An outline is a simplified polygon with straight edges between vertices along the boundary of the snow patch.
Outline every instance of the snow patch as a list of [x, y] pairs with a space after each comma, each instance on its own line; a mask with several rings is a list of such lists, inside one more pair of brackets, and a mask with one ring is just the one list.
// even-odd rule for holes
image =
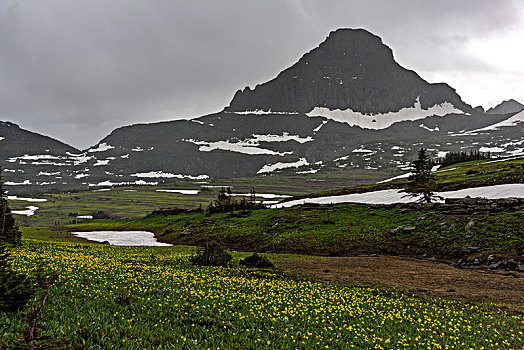
[[479, 152], [487, 152], [496, 153], [505, 152], [506, 150], [502, 148], [498, 147], [480, 147], [479, 150]]
[[46, 202], [47, 200], [48, 199], [35, 198], [31, 198], [12, 196], [7, 196], [7, 199], [10, 200], [15, 200], [31, 202]]
[[199, 190], [187, 190], [179, 189], [181, 190], [174, 189], [172, 190], [156, 190], [156, 192], [161, 192], [174, 193], [178, 193], [188, 195], [196, 195], [201, 191]]
[[286, 132], [282, 132], [284, 133], [281, 135], [265, 134], [267, 135], [253, 134], [253, 139], [244, 140], [247, 142], [252, 142], [256, 143], [261, 142], [284, 142], [288, 141], [293, 140], [299, 143], [303, 144], [303, 143], [315, 140], [310, 136], [303, 138], [298, 135], [290, 135]]
[[31, 216], [35, 214], [36, 210], [40, 209], [38, 208], [40, 207], [32, 206], [28, 206], [27, 205], [26, 210], [15, 210], [11, 211], [12, 214], [16, 214], [20, 215]]
[[[278, 194], [262, 193], [255, 193], [255, 198], [273, 199], [278, 198], [289, 198], [293, 196], [287, 195]], [[246, 193], [244, 194], [231, 194], [231, 196], [246, 197], [250, 197], [251, 195], [250, 193]]]
[[519, 124], [524, 122], [524, 111], [522, 111], [505, 120], [487, 127], [482, 128], [474, 130], [468, 132], [468, 134], [474, 133], [482, 131], [499, 130], [499, 128], [504, 127], [508, 127], [515, 126]]
[[92, 148], [88, 150], [89, 153], [98, 152], [103, 152], [111, 149], [115, 149], [113, 148], [115, 147], [108, 144], [103, 142], [104, 143], [100, 143], [96, 148]]
[[328, 121], [329, 120], [324, 120], [318, 127], [313, 130], [315, 133], [319, 131]]
[[100, 242], [108, 241], [110, 245], [127, 246], [171, 246], [171, 244], [163, 243], [157, 241], [153, 233], [145, 231], [93, 231], [89, 232], [70, 232], [75, 236], [93, 241]]
[[201, 175], [195, 176], [189, 175], [175, 174], [167, 173], [160, 171], [152, 171], [148, 172], [131, 174], [130, 176], [144, 178], [176, 178], [183, 179], [200, 180], [207, 179], [210, 177], [207, 175]]
[[429, 131], [432, 132], [436, 131], [440, 131], [439, 127], [437, 125], [436, 127], [432, 129], [424, 125], [425, 124], [420, 124], [419, 127]]
[[24, 181], [19, 183], [10, 181], [7, 181], [3, 184], [9, 186], [28, 185], [32, 185], [31, 184], [30, 180], [24, 180]]
[[[398, 189], [391, 189], [385, 190], [336, 196], [321, 197], [315, 198], [307, 198], [278, 204], [272, 207], [278, 208], [285, 207], [289, 207], [306, 203], [328, 204], [347, 203], [386, 204], [417, 202], [418, 198], [406, 196], [407, 194]], [[506, 184], [499, 185], [471, 188], [453, 191], [441, 192], [435, 194], [444, 198], [453, 198], [478, 197], [492, 199], [497, 199], [515, 197], [524, 198], [524, 184]]]
[[250, 140], [241, 141], [232, 143], [228, 140], [224, 141], [211, 142], [199, 141], [192, 139], [184, 139], [184, 141], [192, 143], [200, 146], [198, 151], [205, 152], [209, 152], [215, 150], [222, 150], [252, 155], [258, 155], [262, 154], [283, 156], [288, 155], [293, 153], [292, 151], [288, 152], [277, 152], [272, 150], [261, 148], [255, 147], [259, 145], [256, 141]]
[[107, 160], [97, 160], [97, 162], [92, 165], [94, 166], [103, 166], [108, 165], [110, 160], [106, 159]]
[[345, 123], [351, 126], [357, 126], [366, 129], [373, 129], [377, 130], [387, 128], [396, 123], [404, 121], [411, 121], [423, 119], [430, 116], [443, 116], [451, 113], [464, 114], [464, 112], [458, 109], [449, 102], [445, 102], [441, 104], [437, 104], [427, 109], [422, 109], [419, 98], [416, 99], [414, 107], [406, 107], [397, 112], [382, 113], [371, 115], [363, 114], [359, 112], [355, 112], [350, 109], [342, 110], [339, 109], [331, 110], [325, 107], [316, 107], [305, 115], [312, 117], [324, 117], [338, 122]]
[[39, 176], [52, 176], [59, 175], [62, 173], [58, 171], [59, 172], [52, 172], [54, 173], [46, 172], [40, 172], [36, 175]]
[[250, 115], [248, 114], [257, 115], [269, 115], [273, 114], [284, 115], [296, 115], [299, 113], [297, 112], [289, 112], [275, 111], [271, 111], [271, 109], [267, 111], [256, 109], [257, 110], [253, 110], [249, 111], [250, 110], [236, 112], [232, 112], [226, 111], [225, 113], [235, 114], [242, 115]]
[[288, 168], [297, 168], [301, 166], [309, 165], [309, 164], [306, 159], [307, 158], [301, 158], [297, 161], [288, 163], [278, 162], [274, 164], [270, 164], [264, 165], [261, 169], [257, 171], [257, 174], [274, 172], [272, 171]]
[[118, 183], [107, 180], [105, 181], [94, 184], [90, 184], [87, 186], [92, 187], [98, 187], [107, 186], [111, 187], [114, 186], [135, 185], [158, 185], [158, 182], [147, 182], [143, 180], [139, 180], [132, 182], [120, 182]]

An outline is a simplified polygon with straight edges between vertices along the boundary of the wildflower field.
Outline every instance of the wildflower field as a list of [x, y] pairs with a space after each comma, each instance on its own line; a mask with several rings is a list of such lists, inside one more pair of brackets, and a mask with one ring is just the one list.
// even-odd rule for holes
[[[318, 349], [322, 348], [391, 349], [522, 349], [524, 342], [524, 315], [504, 311], [494, 306], [469, 304], [421, 297], [378, 289], [354, 287], [314, 281], [290, 275], [278, 270], [247, 269], [238, 266], [238, 255], [229, 268], [197, 267], [190, 264], [189, 259], [195, 249], [182, 247], [120, 247], [92, 244], [32, 240], [28, 239], [22, 247], [11, 251], [13, 266], [17, 271], [33, 274], [39, 262], [43, 262], [47, 272], [59, 274], [59, 281], [53, 289], [40, 321], [38, 332], [39, 344], [75, 348], [113, 349], [154, 348], [196, 349]], [[27, 328], [26, 312], [15, 314], [0, 313], [0, 348], [8, 348], [23, 337], [23, 330]]]

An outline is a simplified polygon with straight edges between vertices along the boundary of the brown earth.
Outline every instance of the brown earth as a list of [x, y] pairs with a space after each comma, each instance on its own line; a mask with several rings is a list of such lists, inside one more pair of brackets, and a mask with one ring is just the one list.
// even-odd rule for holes
[[465, 269], [461, 269], [442, 263], [405, 257], [383, 256], [333, 257], [295, 256], [288, 259], [277, 259], [276, 264], [282, 267], [300, 273], [312, 275], [318, 278], [346, 284], [391, 288], [418, 294], [475, 302], [490, 302], [509, 305], [512, 309], [524, 312], [524, 273], [513, 272]]

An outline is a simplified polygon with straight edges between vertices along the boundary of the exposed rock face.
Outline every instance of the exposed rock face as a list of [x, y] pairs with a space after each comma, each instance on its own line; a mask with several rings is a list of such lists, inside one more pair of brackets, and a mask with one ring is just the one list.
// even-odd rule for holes
[[524, 105], [520, 103], [513, 99], [509, 99], [511, 100], [504, 101], [498, 105], [492, 108], [488, 109], [486, 113], [491, 114], [502, 114], [517, 113], [524, 110]]
[[480, 113], [485, 113], [485, 111], [483, 107], [479, 105], [480, 106], [475, 107], [474, 110]]
[[383, 44], [381, 38], [362, 29], [340, 29], [330, 33], [329, 37], [316, 48], [304, 55], [296, 64], [280, 73], [275, 79], [257, 86], [252, 91], [248, 88], [237, 92], [226, 111], [235, 112], [259, 110], [267, 110], [306, 113], [317, 107], [326, 107], [332, 109], [349, 109], [363, 113], [377, 113], [396, 112], [403, 108], [413, 106], [419, 95], [422, 108], [426, 109], [437, 104], [447, 102], [464, 111], [470, 111], [471, 107], [465, 104], [451, 87], [445, 84], [429, 84], [414, 72], [401, 67], [394, 59], [392, 51], [389, 47]]

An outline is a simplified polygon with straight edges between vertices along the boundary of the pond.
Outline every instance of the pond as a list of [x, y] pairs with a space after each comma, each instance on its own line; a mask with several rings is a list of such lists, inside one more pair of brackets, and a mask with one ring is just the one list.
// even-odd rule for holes
[[158, 242], [152, 232], [142, 231], [89, 231], [87, 232], [70, 232], [75, 236], [89, 240], [99, 242], [107, 242], [111, 245], [128, 246], [171, 246], [171, 244]]

